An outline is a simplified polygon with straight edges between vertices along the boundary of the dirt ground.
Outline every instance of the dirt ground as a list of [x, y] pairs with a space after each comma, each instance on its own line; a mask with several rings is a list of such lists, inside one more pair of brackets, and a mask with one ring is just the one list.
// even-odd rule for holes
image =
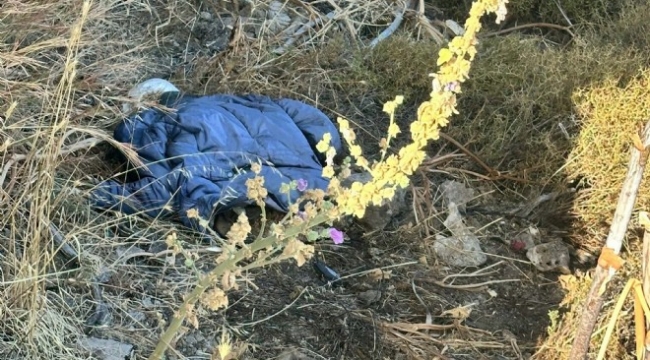
[[[437, 172], [422, 171], [415, 179], [407, 197], [407, 209], [381, 231], [368, 234], [353, 226], [345, 230], [349, 240], [339, 247], [326, 241], [318, 244], [316, 258], [338, 272], [343, 280], [330, 284], [311, 262], [299, 267], [293, 262], [251, 271], [238, 290], [228, 293], [230, 305], [225, 311], [198, 314], [199, 328], [186, 324], [183, 333], [168, 353], [168, 359], [216, 359], [215, 350], [225, 333], [234, 340], [241, 359], [529, 359], [546, 336], [550, 323], [549, 312], [557, 310], [565, 294], [558, 281], [559, 272], [539, 272], [513, 243], [534, 226], [541, 234], [542, 243], [557, 240], [569, 243], [571, 196], [564, 196], [538, 207], [526, 218], [508, 216], [508, 211], [549, 191], [545, 186], [529, 187], [524, 195], [514, 190], [511, 182], [486, 180], [467, 174], [483, 170], [467, 156], [436, 167]], [[85, 335], [135, 345], [133, 359], [144, 359], [150, 353], [183, 296], [193, 285], [194, 274], [183, 265], [184, 259], [152, 256], [165, 249], [164, 237], [172, 231], [178, 232], [190, 252], [205, 254], [207, 246], [173, 222], [156, 223], [94, 212], [79, 198], [70, 197], [60, 203], [61, 219], [74, 218], [74, 222], [95, 230], [92, 236], [76, 228], [78, 247], [85, 261], [78, 267], [56, 260], [56, 270], [70, 270], [70, 274], [46, 283], [47, 298], [53, 305], [49, 311], [72, 318], [64, 332], [74, 333], [66, 341]], [[160, 45], [146, 49], [137, 77], [168, 77], [186, 91], [195, 93], [259, 91], [278, 96], [292, 96], [312, 101], [334, 119], [338, 114], [359, 121], [368, 152], [377, 151], [374, 142], [385, 130], [380, 89], [346, 92], [345, 83], [314, 91], [320, 82], [326, 82], [335, 68], [319, 69], [318, 76], [309, 79], [283, 73], [282, 62], [269, 71], [278, 82], [256, 90], [247, 58], [256, 51], [242, 51], [245, 55], [232, 55], [233, 29], [239, 26], [217, 0], [206, 5], [171, 8], [172, 2], [163, 2], [155, 13], [135, 10], [121, 20], [124, 35], [134, 42], [161, 41]], [[455, 180], [476, 191], [477, 197], [462, 218], [475, 232], [488, 259], [480, 268], [451, 268], [431, 250], [447, 213], [437, 188], [446, 180]], [[67, 160], [68, 169], [86, 168], [85, 173], [99, 178], [118, 171], [107, 146], [100, 146], [87, 154]], [[87, 325], [97, 310], [91, 284], [99, 281], [107, 311], [100, 327]], [[0, 343], [0, 353], [13, 359], [25, 358], [9, 344], [18, 340], [8, 332]], [[458, 152], [459, 148], [444, 140], [431, 146], [431, 154]], [[339, 59], [319, 59], [328, 66], [355, 66], [343, 53]], [[209, 254], [196, 262], [203, 271], [213, 265]], [[579, 263], [573, 258], [571, 270], [588, 269], [594, 262]], [[403, 113], [407, 114], [416, 108], [419, 88]], [[164, 24], [169, 13], [169, 24], [146, 27], [143, 23]], [[129, 88], [126, 78], [119, 88]], [[408, 114], [399, 121], [409, 123]], [[305, 61], [290, 57], [284, 61]], [[428, 9], [432, 16], [440, 10]], [[246, 27], [238, 36], [246, 36]], [[78, 356], [83, 352], [69, 350]]]
[[[497, 215], [468, 215], [465, 220], [478, 232], [483, 248], [489, 259], [483, 268], [493, 265], [485, 274], [441, 282], [449, 275], [474, 273], [476, 268], [459, 269], [446, 266], [431, 251], [433, 239], [407, 223], [413, 219], [406, 212], [401, 220], [397, 220], [383, 232], [366, 236], [357, 229], [347, 229], [350, 239], [341, 246], [325, 243], [318, 245], [317, 258], [342, 275], [342, 282], [329, 283], [311, 262], [301, 267], [288, 263], [253, 271], [247, 275], [250, 282], [241, 284], [241, 289], [229, 293], [231, 305], [227, 310], [214, 314], [200, 314], [198, 330], [188, 326], [185, 334], [175, 345], [170, 358], [209, 358], [220, 340], [223, 329], [249, 346], [239, 359], [267, 359], [279, 357], [285, 359], [512, 359], [529, 358], [545, 335], [549, 324], [549, 311], [556, 310], [564, 295], [557, 282], [557, 274], [538, 272], [522, 254], [505, 243], [526, 231], [535, 220], [504, 219]], [[176, 301], [190, 284], [180, 258], [172, 265], [137, 257], [116, 267], [115, 272], [103, 286], [105, 299], [110, 305], [113, 318], [109, 326], [90, 330], [93, 336], [149, 346], [156, 340], [150, 335], [163, 329], [161, 319], [172, 314], [165, 303]], [[134, 241], [131, 236], [118, 246], [143, 249], [153, 253], [159, 244], [144, 239], [156, 236], [147, 234]], [[548, 238], [563, 236], [560, 228], [539, 226]], [[464, 289], [453, 289], [445, 283], [454, 286], [471, 285]], [[108, 251], [106, 257], [116, 258], [115, 251]], [[112, 243], [121, 243], [117, 237]]]

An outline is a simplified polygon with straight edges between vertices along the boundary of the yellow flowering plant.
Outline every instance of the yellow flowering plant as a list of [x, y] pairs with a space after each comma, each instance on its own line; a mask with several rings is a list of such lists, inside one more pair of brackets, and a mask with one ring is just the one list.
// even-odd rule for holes
[[[341, 215], [352, 215], [362, 218], [368, 205], [379, 205], [385, 200], [393, 197], [398, 186], [404, 188], [408, 186], [410, 177], [420, 165], [425, 158], [424, 148], [430, 140], [438, 140], [440, 128], [446, 126], [452, 114], [457, 114], [456, 104], [457, 94], [461, 93], [461, 84], [468, 79], [470, 66], [476, 54], [477, 34], [481, 30], [480, 18], [487, 13], [495, 13], [497, 17], [496, 22], [500, 23], [505, 17], [507, 0], [481, 0], [474, 2], [464, 28], [464, 34], [456, 37], [446, 47], [440, 50], [437, 64], [439, 68], [438, 73], [432, 74], [432, 90], [429, 100], [421, 104], [417, 113], [417, 118], [410, 127], [413, 142], [399, 150], [398, 154], [385, 157], [391, 138], [396, 137], [401, 131], [394, 121], [394, 115], [397, 108], [404, 100], [402, 96], [398, 96], [393, 100], [386, 103], [383, 110], [390, 115], [390, 121], [387, 138], [382, 140], [380, 144], [382, 148], [381, 159], [370, 166], [368, 161], [363, 157], [360, 146], [355, 143], [356, 138], [348, 120], [342, 118], [338, 119], [341, 134], [350, 148], [351, 155], [357, 165], [370, 171], [373, 179], [366, 183], [355, 182], [348, 188], [342, 188], [339, 179], [332, 179], [329, 192], [334, 195]], [[318, 146], [318, 150], [330, 155], [333, 149], [329, 144], [332, 135], [326, 134]], [[328, 162], [323, 172], [323, 176], [332, 178], [334, 173], [332, 164]]]
[[[197, 302], [214, 311], [228, 305], [227, 290], [236, 287], [235, 279], [245, 271], [293, 258], [302, 266], [314, 253], [314, 246], [299, 240], [313, 240], [328, 235], [337, 243], [343, 240], [339, 231], [331, 228], [323, 231], [314, 231], [325, 224], [330, 224], [344, 216], [363, 217], [369, 205], [381, 205], [383, 201], [392, 199], [399, 188], [406, 188], [409, 184], [409, 178], [418, 168], [426, 157], [424, 148], [430, 140], [438, 140], [440, 128], [447, 125], [451, 116], [456, 113], [457, 95], [461, 93], [462, 85], [468, 78], [471, 65], [477, 52], [477, 34], [481, 28], [480, 20], [484, 15], [494, 13], [498, 24], [505, 19], [507, 0], [475, 0], [472, 6], [462, 34], [454, 38], [447, 46], [439, 51], [437, 62], [438, 72], [430, 75], [432, 79], [430, 98], [419, 106], [415, 119], [410, 126], [412, 143], [403, 147], [395, 154], [387, 155], [391, 140], [396, 138], [402, 131], [394, 120], [396, 109], [405, 101], [401, 95], [385, 104], [383, 109], [389, 116], [390, 120], [386, 138], [380, 141], [381, 158], [371, 164], [365, 157], [348, 120], [341, 118], [337, 120], [341, 134], [350, 149], [350, 158], [346, 159], [337, 175], [334, 169], [335, 148], [330, 145], [332, 135], [327, 133], [317, 145], [317, 150], [326, 155], [326, 165], [323, 170], [323, 176], [331, 179], [327, 192], [320, 190], [305, 190], [299, 199], [295, 199], [288, 214], [280, 222], [270, 225], [270, 234], [266, 235], [261, 231], [255, 240], [248, 245], [244, 241], [251, 229], [245, 215], [241, 215], [222, 244], [223, 253], [216, 259], [217, 266], [206, 275], [200, 275], [195, 288], [184, 297], [184, 303], [178, 309], [149, 359], [160, 359], [186, 320], [196, 325], [194, 310]], [[249, 198], [262, 208], [262, 228], [267, 223], [263, 203], [267, 194], [262, 176], [257, 176], [247, 182]], [[352, 164], [367, 170], [372, 178], [367, 183], [354, 182], [348, 187], [342, 186], [342, 180], [350, 176]], [[305, 186], [298, 181], [287, 185], [287, 190]], [[226, 356], [228, 344], [220, 344], [220, 356]], [[190, 210], [188, 216], [197, 216], [198, 212]], [[249, 264], [240, 265], [243, 260], [252, 260]], [[253, 164], [252, 169], [257, 173], [258, 168]], [[203, 219], [198, 219], [202, 223], [208, 223]]]

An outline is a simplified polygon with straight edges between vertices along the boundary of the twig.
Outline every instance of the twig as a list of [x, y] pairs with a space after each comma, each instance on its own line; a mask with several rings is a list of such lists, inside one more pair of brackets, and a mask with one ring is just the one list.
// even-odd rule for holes
[[444, 37], [442, 33], [432, 26], [431, 22], [426, 16], [424, 12], [425, 10], [424, 4], [424, 0], [419, 0], [419, 2], [416, 16], [419, 24], [424, 27], [427, 32], [428, 32], [438, 45], [442, 45], [444, 41]]
[[573, 27], [573, 25], [571, 21], [568, 17], [563, 9], [560, 5], [558, 1], [556, 0], [555, 1], [556, 5], [559, 10], [569, 25], [569, 26]]
[[541, 27], [551, 28], [554, 29], [561, 30], [566, 32], [573, 37], [575, 37], [575, 35], [568, 27], [554, 24], [546, 23], [530, 23], [532, 24], [527, 24], [515, 26], [511, 28], [506, 29], [490, 33], [484, 35], [484, 37], [491, 37], [505, 34], [511, 32], [528, 28]]
[[75, 249], [65, 241], [65, 237], [63, 235], [59, 230], [54, 224], [50, 222], [49, 227], [53, 240], [55, 245], [60, 248], [63, 254], [70, 260], [77, 261], [75, 262], [79, 263], [79, 256]]
[[418, 261], [411, 261], [409, 262], [405, 262], [403, 263], [390, 265], [382, 267], [379, 267], [364, 271], [355, 273], [340, 277], [337, 281], [340, 281], [348, 278], [370, 274], [379, 270], [381, 271], [399, 267], [413, 265], [418, 264]]
[[498, 171], [494, 170], [475, 154], [469, 150], [464, 146], [450, 136], [440, 131], [440, 137], [450, 142], [465, 154], [474, 160], [479, 165], [485, 170], [487, 171], [489, 176], [498, 174]]
[[[439, 286], [446, 288], [457, 289], [457, 290], [478, 291], [483, 290], [485, 286], [493, 284], [511, 282], [520, 282], [520, 279], [504, 279], [502, 280], [492, 280], [474, 284], [460, 285], [454, 285], [446, 284], [442, 282], [434, 280], [429, 280], [433, 283]], [[423, 278], [418, 280], [424, 280]]]
[[371, 49], [375, 47], [378, 43], [386, 39], [394, 33], [398, 29], [401, 24], [403, 20], [404, 14], [408, 8], [411, 8], [413, 0], [410, 0], [404, 7], [395, 11], [395, 18], [392, 23], [375, 38], [369, 45]]
[[0, 175], [0, 188], [1, 188], [7, 175], [9, 170], [13, 164], [13, 163], [17, 162], [12, 158], [10, 159], [9, 159], [3, 168], [2, 172]]
[[[510, 211], [510, 214], [515, 215], [515, 214], [525, 218], [529, 216], [532, 211], [543, 203], [554, 199], [558, 197], [563, 192], [550, 192], [552, 193], [543, 194], [537, 197], [534, 201], [527, 205], [521, 206], [520, 208], [516, 209]], [[569, 192], [574, 192], [570, 190]]]
[[[170, 254], [174, 254], [175, 250], [171, 249], [163, 250], [156, 253], [145, 252], [145, 251], [133, 253], [128, 254], [118, 260], [121, 262], [124, 263], [133, 258], [140, 257], [148, 257], [156, 259]], [[195, 254], [204, 253], [221, 253], [222, 249], [217, 246], [213, 246], [209, 247], [194, 249], [183, 250], [188, 253], [197, 253]]]
[[412, 279], [411, 283], [413, 292], [416, 297], [420, 303], [424, 308], [426, 311], [426, 318], [425, 323], [428, 324], [432, 324], [433, 320], [432, 319], [432, 315], [428, 307], [424, 301], [422, 299], [417, 292], [414, 280]]
[[268, 316], [265, 318], [255, 321], [247, 323], [239, 324], [241, 326], [253, 326], [263, 322], [267, 321], [284, 312], [296, 303], [302, 296], [308, 288], [306, 287], [305, 287], [292, 302], [285, 306], [284, 308], [277, 312]]
[[586, 299], [584, 309], [578, 326], [569, 358], [574, 359], [586, 359], [592, 334], [603, 304], [602, 294], [605, 292], [607, 284], [622, 265], [623, 261], [618, 255], [630, 220], [649, 154], [648, 149], [650, 145], [650, 120], [646, 125], [641, 136], [635, 134], [634, 143], [626, 177], [624, 181], [610, 230], [604, 247], [600, 256], [593, 278], [591, 287]]
[[516, 355], [518, 360], [522, 360], [524, 359], [521, 353], [521, 351], [517, 343], [517, 339], [515, 335], [511, 332], [507, 330], [501, 330], [502, 336], [503, 334], [504, 339], [510, 343], [512, 348]]
[[540, 195], [532, 201], [520, 204], [520, 205], [508, 210], [491, 209], [481, 206], [475, 206], [465, 208], [465, 214], [476, 213], [496, 215], [502, 215], [506, 217], [528, 218], [533, 211], [543, 203], [553, 200], [564, 194], [574, 193], [576, 191], [572, 190], [547, 193]]
[[[302, 26], [292, 35], [287, 39], [283, 45], [276, 48], [272, 50], [273, 53], [278, 54], [282, 54], [290, 47], [295, 43], [297, 39], [303, 35], [309, 30], [318, 24], [322, 23], [323, 20], [321, 18], [317, 18], [317, 19], [310, 21]], [[336, 11], [332, 11], [326, 15], [326, 19], [330, 20], [334, 19], [337, 15]]]
[[[647, 212], [644, 211], [639, 214], [640, 223], [644, 226], [644, 231], [642, 253], [642, 290], [646, 303], [650, 304], [650, 229], [650, 219]], [[646, 360], [650, 360], [650, 351], [644, 350], [645, 353], [643, 358]], [[650, 318], [642, 320], [645, 322], [645, 329], [650, 328]]]
[[453, 278], [468, 277], [472, 277], [485, 276], [494, 273], [495, 271], [488, 272], [486, 273], [487, 270], [491, 268], [495, 267], [503, 263], [505, 261], [503, 260], [496, 263], [490, 265], [486, 267], [480, 269], [474, 272], [467, 274], [455, 274], [449, 275], [442, 280], [443, 283], [447, 283], [448, 280]]
[[467, 147], [461, 144], [450, 136], [440, 131], [440, 137], [450, 142], [465, 154], [473, 159], [481, 167], [488, 172], [488, 175], [484, 175], [473, 172], [468, 170], [460, 169], [455, 169], [458, 171], [468, 173], [483, 179], [491, 181], [501, 180], [503, 179], [526, 183], [530, 182], [529, 180], [515, 177], [504, 174], [497, 170], [490, 167], [481, 159], [474, 153], [467, 149]]
[[[343, 21], [347, 27], [349, 32], [350, 32], [351, 38], [353, 40], [357, 38], [357, 31], [354, 27], [352, 23], [350, 21], [348, 17], [343, 17]], [[341, 7], [333, 0], [327, 0], [327, 1], [341, 16], [345, 13]]]

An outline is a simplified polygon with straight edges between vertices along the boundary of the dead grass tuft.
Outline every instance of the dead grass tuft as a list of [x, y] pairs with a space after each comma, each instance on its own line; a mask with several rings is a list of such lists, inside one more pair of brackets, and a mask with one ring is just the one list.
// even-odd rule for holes
[[[576, 203], [575, 210], [584, 224], [607, 224], [613, 215], [615, 206], [626, 171], [633, 136], [637, 133], [640, 124], [646, 121], [650, 115], [650, 90], [648, 83], [650, 73], [645, 69], [636, 77], [627, 80], [618, 76], [604, 80], [602, 83], [578, 90], [574, 96], [578, 118], [582, 128], [567, 164], [566, 171], [573, 178], [584, 177], [590, 187]], [[647, 208], [650, 204], [648, 193], [649, 185], [645, 184], [641, 187], [636, 205], [641, 208]], [[600, 247], [601, 237], [595, 237], [593, 247]]]
[[125, 26], [138, 17], [145, 19], [150, 8], [145, 2], [128, 2], [96, 1], [92, 3], [75, 1], [40, 2], [10, 1], [2, 4], [0, 27], [0, 110], [2, 114], [1, 149], [3, 158], [1, 179], [2, 245], [0, 260], [2, 267], [2, 295], [3, 337], [0, 349], [3, 358], [84, 358], [84, 352], [74, 346], [82, 331], [87, 311], [92, 308], [92, 303], [84, 302], [71, 306], [74, 298], [86, 291], [62, 286], [66, 280], [92, 268], [90, 264], [71, 271], [57, 254], [60, 250], [51, 244], [50, 224], [55, 224], [66, 233], [66, 241], [76, 243], [76, 250], [84, 254], [86, 246], [93, 243], [93, 233], [104, 229], [91, 225], [96, 215], [84, 219], [84, 203], [69, 193], [87, 174], [75, 164], [82, 156], [89, 160], [94, 156], [82, 153], [108, 137], [105, 126], [113, 123], [120, 112], [116, 102], [122, 93], [151, 69], [150, 64], [158, 61], [141, 38], [142, 34], [124, 32]]

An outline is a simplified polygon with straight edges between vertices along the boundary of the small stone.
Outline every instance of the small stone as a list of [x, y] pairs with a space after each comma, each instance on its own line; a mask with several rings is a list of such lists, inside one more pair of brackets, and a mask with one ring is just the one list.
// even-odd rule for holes
[[206, 11], [202, 11], [200, 14], [201, 19], [208, 21], [212, 21], [213, 19], [213, 15], [210, 13]]
[[382, 295], [381, 291], [375, 290], [368, 290], [359, 294], [358, 297], [361, 301], [367, 305], [370, 305], [380, 300]]
[[79, 346], [91, 352], [92, 352], [95, 358], [103, 360], [122, 360], [131, 357], [133, 350], [133, 345], [106, 339], [101, 339], [89, 337], [79, 340]]
[[569, 267], [570, 253], [569, 249], [565, 244], [560, 241], [555, 241], [538, 245], [532, 248], [527, 251], [527, 257], [539, 271], [545, 272], [558, 271], [564, 274], [570, 274], [571, 272]]
[[464, 223], [457, 206], [452, 202], [449, 206], [449, 214], [444, 223], [448, 230], [452, 233], [452, 237], [445, 237], [439, 234], [436, 235], [436, 241], [433, 246], [433, 249], [439, 259], [449, 265], [460, 267], [477, 267], [483, 264], [487, 261], [487, 255], [481, 250], [480, 241]]
[[465, 211], [465, 205], [475, 197], [475, 193], [474, 189], [468, 188], [463, 183], [455, 181], [449, 180], [443, 183], [440, 188], [447, 204], [454, 203], [458, 207], [460, 211]]

